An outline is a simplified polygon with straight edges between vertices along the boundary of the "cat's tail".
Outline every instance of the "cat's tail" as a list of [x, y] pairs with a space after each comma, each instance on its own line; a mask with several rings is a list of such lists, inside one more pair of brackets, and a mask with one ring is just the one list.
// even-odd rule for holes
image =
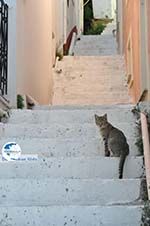
[[122, 179], [123, 177], [123, 172], [125, 160], [127, 156], [127, 154], [123, 154], [120, 156], [119, 169], [119, 179]]

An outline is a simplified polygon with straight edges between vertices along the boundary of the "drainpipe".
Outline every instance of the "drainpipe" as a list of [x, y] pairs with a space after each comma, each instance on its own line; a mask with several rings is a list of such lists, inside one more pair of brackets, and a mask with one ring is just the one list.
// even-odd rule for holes
[[148, 197], [150, 201], [150, 149], [149, 134], [148, 130], [147, 119], [144, 113], [141, 113], [141, 123], [142, 131], [142, 135], [144, 150], [144, 159], [145, 163], [146, 175], [147, 187], [148, 193]]

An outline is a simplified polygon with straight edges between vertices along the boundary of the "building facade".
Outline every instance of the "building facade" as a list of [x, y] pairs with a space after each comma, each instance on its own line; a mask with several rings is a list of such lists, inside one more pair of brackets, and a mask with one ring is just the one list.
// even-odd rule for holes
[[118, 35], [117, 35], [119, 50], [120, 53], [125, 55], [126, 64], [127, 72], [126, 77], [130, 93], [132, 97], [134, 102], [136, 103], [141, 100], [150, 100], [150, 82], [149, 63], [150, 57], [149, 53], [150, 47], [150, 43], [149, 39], [150, 35], [150, 15], [149, 17], [150, 9], [150, 2], [147, 0], [138, 0], [140, 1], [132, 0], [133, 1], [125, 0], [127, 1], [122, 0], [118, 0], [117, 3], [117, 25]]
[[52, 68], [54, 67], [57, 53], [59, 51], [67, 53], [71, 41], [73, 30], [77, 33], [82, 32], [83, 10], [83, 0], [43, 0], [45, 1], [37, 0], [2, 0], [0, 1], [8, 5], [8, 66], [8, 94], [4, 96], [12, 108], [16, 106], [16, 99], [17, 94], [28, 95], [40, 104], [50, 104], [52, 99], [53, 89]]
[[93, 11], [95, 20], [96, 19], [106, 18], [107, 17], [113, 19], [116, 17], [116, 0], [92, 0], [93, 6]]

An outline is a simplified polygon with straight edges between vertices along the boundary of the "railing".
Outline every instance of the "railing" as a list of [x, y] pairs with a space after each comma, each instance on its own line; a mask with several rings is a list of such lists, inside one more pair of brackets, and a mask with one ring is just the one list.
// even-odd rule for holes
[[2, 96], [6, 96], [8, 93], [8, 5], [3, 1], [5, 0], [0, 0], [0, 95]]
[[146, 115], [143, 113], [141, 113], [141, 123], [142, 131], [142, 135], [144, 150], [144, 158], [145, 162], [146, 176], [147, 185], [148, 195], [149, 201], [150, 199], [150, 147], [149, 134], [147, 120]]

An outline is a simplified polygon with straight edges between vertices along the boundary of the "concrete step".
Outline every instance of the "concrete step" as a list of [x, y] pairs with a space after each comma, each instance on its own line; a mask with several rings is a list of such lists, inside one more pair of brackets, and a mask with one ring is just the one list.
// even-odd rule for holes
[[83, 56], [65, 57], [64, 56], [63, 60], [58, 62], [56, 71], [54, 73], [54, 95], [52, 101], [53, 105], [64, 105], [68, 104], [73, 105], [89, 105], [94, 103], [95, 105], [102, 104], [114, 104], [131, 103], [130, 96], [129, 98], [127, 87], [125, 87], [125, 67], [124, 60], [122, 56], [117, 55], [118, 56], [107, 56], [101, 57], [89, 56], [81, 57]]
[[[89, 75], [89, 71], [86, 69], [82, 69], [82, 73], [80, 68], [80, 70], [77, 69], [79, 68], [73, 68], [69, 67], [71, 68], [66, 68], [68, 69], [61, 72], [63, 73], [58, 75], [57, 71], [56, 70], [57, 78], [56, 76], [56, 81], [60, 81], [65, 82], [67, 81], [71, 83], [76, 83], [78, 80], [82, 82], [84, 80], [85, 83], [81, 84], [83, 85], [83, 88], [85, 84], [86, 86], [88, 81], [91, 82], [91, 85], [94, 85], [94, 80], [96, 79], [99, 86], [99, 87], [103, 84], [109, 81], [110, 81], [111, 77], [113, 79], [115, 76], [115, 80], [111, 80], [112, 84], [118, 84], [119, 81], [123, 81], [123, 79], [121, 75], [120, 71], [116, 71], [112, 73], [112, 69], [108, 69], [106, 72], [105, 68], [101, 68], [102, 72], [102, 73], [95, 69], [95, 70], [93, 69]], [[73, 74], [72, 72], [73, 69]], [[125, 82], [125, 77], [124, 80]], [[79, 86], [78, 88], [80, 88]], [[113, 74], [114, 73], [116, 74]]]
[[[63, 178], [88, 179], [92, 178], [111, 179], [118, 179], [118, 172], [119, 158], [107, 158], [101, 157], [91, 158], [85, 157], [75, 158], [69, 157], [67, 158], [41, 158], [37, 161], [27, 162], [3, 162], [5, 161], [0, 162], [0, 179], [21, 178], [29, 179], [34, 178], [32, 179], [54, 178]], [[128, 157], [125, 163], [124, 172], [123, 178], [138, 178], [142, 177], [144, 171], [143, 166], [143, 157]]]
[[[123, 91], [117, 92], [108, 91], [110, 92], [109, 96], [106, 92], [104, 93], [100, 91], [94, 97], [92, 94], [93, 92], [90, 93], [90, 96], [88, 91], [85, 93], [81, 92], [77, 95], [69, 88], [71, 92], [69, 92], [66, 94], [63, 90], [59, 89], [59, 92], [56, 91], [55, 95], [53, 99], [53, 104], [58, 105], [62, 104], [63, 105], [76, 105], [74, 104], [81, 105], [86, 104], [88, 105], [94, 103], [96, 104], [94, 105], [101, 104], [107, 104], [105, 105], [112, 104], [121, 104], [125, 103], [127, 104], [132, 102], [126, 92]], [[100, 96], [100, 98], [97, 97]]]
[[[75, 63], [77, 64], [71, 64], [66, 66], [58, 63], [59, 69], [62, 69], [62, 72], [57, 74], [60, 78], [67, 72], [67, 73], [71, 72], [72, 69], [73, 71], [73, 72], [72, 76], [68, 74], [68, 77], [74, 77], [74, 75], [79, 74], [81, 75], [80, 79], [81, 81], [83, 77], [82, 76], [87, 75], [88, 75], [87, 78], [92, 79], [92, 77], [90, 77], [90, 75], [98, 78], [100, 77], [102, 81], [110, 76], [115, 76], [115, 78], [119, 78], [119, 72], [121, 76], [123, 74], [122, 65], [118, 66], [113, 66], [109, 65], [109, 66], [103, 64], [99, 64], [99, 66], [97, 61], [97, 66], [96, 64], [92, 71], [92, 69], [88, 69], [87, 65], [82, 65]], [[115, 63], [117, 63], [116, 61]], [[57, 71], [55, 72], [57, 73]], [[67, 79], [67, 76], [66, 77]]]
[[[108, 30], [108, 26], [109, 26], [109, 29], [110, 29], [114, 26], [110, 25], [112, 26], [109, 25], [107, 25], [107, 30], [105, 29], [101, 35], [81, 35], [80, 38], [82, 40], [78, 41], [77, 42], [77, 43], [81, 43], [81, 41], [84, 42], [89, 42], [93, 43], [93, 40], [100, 40], [106, 38], [108, 36], [109, 38], [110, 34], [105, 35], [107, 36], [104, 35], [105, 31], [107, 31]], [[112, 36], [112, 32], [111, 30], [111, 34]]]
[[56, 94], [54, 99], [53, 100], [53, 104], [58, 105], [62, 104], [63, 105], [70, 105], [68, 104], [77, 105], [75, 104], [80, 105], [86, 104], [88, 105], [93, 103], [94, 101], [95, 105], [100, 104], [117, 104], [121, 104], [125, 103], [127, 104], [132, 102], [127, 95], [125, 97], [124, 95], [118, 99], [114, 99], [113, 94], [107, 98], [108, 97], [104, 96], [100, 93], [99, 94], [101, 97], [101, 99], [96, 98], [98, 97], [93, 97], [92, 99], [88, 98], [89, 97], [85, 95], [81, 95], [77, 100], [74, 93], [71, 98], [69, 97], [64, 97], [66, 96], [62, 94], [62, 96]]
[[[91, 139], [87, 142], [87, 138], [80, 139], [76, 138], [68, 139], [62, 139], [40, 138], [16, 138], [8, 137], [6, 138], [2, 138], [0, 141], [0, 147], [1, 149], [3, 145], [8, 142], [13, 141], [17, 142], [21, 147], [23, 151], [23, 153], [30, 153], [34, 154], [36, 153], [40, 155], [40, 156], [51, 157], [74, 157], [85, 156], [89, 157], [100, 156], [100, 155], [104, 156], [104, 145], [102, 139], [96, 138], [98, 139]], [[130, 155], [132, 156], [136, 156], [140, 154], [138, 151], [136, 144], [135, 146], [136, 139], [129, 139], [128, 141], [130, 148]]]
[[[121, 87], [119, 86], [120, 84], [125, 86], [126, 82], [124, 78], [124, 81], [120, 75], [116, 75], [115, 81], [114, 79], [113, 81], [113, 77], [110, 75], [105, 76], [105, 74], [103, 78], [101, 78], [101, 75], [95, 75], [97, 83], [96, 85], [95, 82], [94, 78], [93, 74], [95, 73], [93, 72], [91, 73], [91, 77], [92, 75], [93, 77], [89, 78], [87, 77], [89, 76], [87, 72], [86, 71], [83, 75], [79, 72], [73, 73], [73, 75], [72, 76], [68, 77], [65, 76], [65, 71], [61, 76], [56, 78], [57, 83], [58, 82], [62, 82], [62, 87], [60, 86], [54, 88], [56, 89], [60, 88], [65, 89], [65, 83], [68, 82], [68, 84], [76, 86], [78, 83], [84, 81], [83, 85], [82, 85], [82, 92], [84, 92], [87, 90], [89, 91], [89, 95], [95, 88], [95, 96], [100, 90], [102, 94], [103, 92], [105, 95], [107, 91], [112, 91], [111, 88], [116, 87], [117, 89], [113, 91], [116, 92], [116, 93], [120, 91]], [[81, 87], [78, 87], [77, 85], [77, 91], [80, 90], [81, 90]], [[112, 81], [110, 81], [111, 77], [112, 77]], [[90, 83], [90, 88], [89, 85], [89, 81]], [[109, 92], [108, 95], [110, 95]], [[107, 87], [106, 85], [107, 82]], [[71, 73], [69, 74], [71, 75]], [[64, 84], [64, 88], [63, 86]], [[69, 87], [68, 88], [69, 90]]]
[[0, 207], [25, 206], [38, 206], [61, 205], [115, 205], [128, 204], [140, 202], [140, 186], [141, 182], [140, 179], [126, 179], [120, 180], [115, 179], [111, 180], [107, 179], [103, 180], [93, 178], [95, 179], [0, 179], [0, 188], [1, 192], [0, 201]]
[[109, 34], [105, 32], [105, 34], [94, 36], [96, 35], [88, 35], [80, 36], [80, 41], [77, 41], [74, 47], [74, 49], [73, 51], [75, 55], [81, 55], [79, 56], [89, 55], [93, 55], [93, 56], [97, 55], [101, 56], [106, 55], [113, 55], [117, 54], [117, 46], [115, 38], [113, 36], [112, 32], [109, 32]]
[[[34, 108], [34, 110], [41, 110], [45, 111], [54, 110], [61, 110], [65, 111], [67, 110], [68, 112], [75, 111], [75, 112], [81, 110], [89, 110], [89, 112], [93, 111], [97, 111], [102, 112], [106, 111], [114, 113], [117, 111], [119, 113], [121, 110], [123, 114], [130, 113], [133, 115], [131, 112], [135, 105], [131, 104], [127, 104], [117, 105], [109, 104], [111, 105], [62, 105], [36, 105]], [[14, 111], [16, 111], [15, 109]]]
[[[96, 55], [93, 55], [93, 49], [94, 51], [94, 52], [98, 52], [99, 50], [99, 54], [101, 49], [102, 50], [105, 50], [105, 53], [111, 53], [109, 54], [108, 55], [112, 55], [112, 56], [117, 55], [117, 53], [116, 51], [113, 55], [112, 53], [110, 50], [110, 49], [105, 49], [105, 46], [100, 46], [99, 44], [94, 45], [92, 42], [86, 42], [85, 40], [85, 42], [81, 44], [78, 42], [77, 42], [74, 50], [72, 51], [75, 53], [75, 57], [77, 55], [82, 56], [81, 55], [80, 55], [81, 51], [89, 53], [90, 54], [84, 55], [83, 56], [87, 56], [92, 55], [90, 56], [94, 56]], [[112, 49], [111, 50], [115, 50], [116, 48], [116, 46], [113, 46], [112, 48], [112, 43], [111, 41], [107, 43], [108, 46], [106, 47], [110, 48]], [[105, 40], [104, 38], [100, 40], [101, 44], [103, 45], [103, 44], [105, 45]], [[84, 45], [89, 45], [90, 43], [90, 46], [88, 46], [87, 50]], [[103, 54], [102, 56], [108, 56], [106, 55], [108, 54]], [[99, 55], [96, 56], [100, 56], [101, 56], [100, 53]]]
[[88, 49], [80, 49], [80, 46], [76, 47], [78, 48], [74, 50], [74, 55], [79, 56], [108, 56], [117, 55], [117, 52], [115, 47], [111, 47], [111, 42], [109, 45], [111, 48], [111, 50], [108, 49], [107, 51], [106, 49], [101, 47], [97, 48], [94, 49], [94, 51], [91, 47]]
[[109, 207], [93, 206], [53, 206], [49, 207], [49, 206], [42, 207], [38, 206], [39, 207], [18, 207], [0, 208], [0, 213], [1, 225], [17, 226], [34, 226], [32, 225], [39, 226], [101, 226], [99, 225], [106, 226], [141, 226], [141, 222], [142, 206], [113, 206]]
[[[67, 139], [63, 138], [33, 138], [29, 137], [24, 138], [20, 136], [19, 138], [9, 137], [1, 138], [0, 141], [0, 149], [1, 151], [3, 145], [8, 142], [12, 142], [13, 141], [18, 143], [21, 147], [23, 154], [29, 153], [32, 154], [38, 154], [39, 156], [50, 157], [82, 157], [80, 156], [89, 157], [93, 157], [104, 156], [104, 145], [102, 139], [96, 138], [91, 138], [87, 140], [87, 138], [85, 137], [76, 137]], [[140, 154], [136, 145], [135, 144], [136, 140], [137, 139], [133, 138], [128, 140], [128, 141], [130, 148], [130, 156], [135, 156], [140, 155]]]
[[[46, 124], [42, 125], [38, 124], [2, 124], [1, 122], [0, 127], [0, 134], [1, 138], [4, 137], [9, 137], [20, 138], [18, 137], [25, 138], [68, 138], [66, 139], [73, 138], [77, 138], [81, 139], [85, 138], [89, 139], [96, 138], [100, 138], [100, 134], [99, 129], [95, 124], [83, 123], [85, 124], [77, 123], [75, 124], [69, 123], [65, 125], [55, 124], [48, 125]], [[129, 127], [129, 123], [114, 123], [113, 125], [122, 130], [126, 136], [128, 138], [126, 139], [136, 138], [137, 134], [137, 131], [134, 124], [132, 122]]]
[[122, 73], [125, 73], [125, 67], [124, 63], [123, 58], [105, 57], [98, 57], [98, 58], [90, 56], [88, 58], [86, 57], [80, 58], [80, 56], [77, 57], [77, 56], [72, 59], [70, 59], [65, 57], [63, 60], [58, 62], [57, 68], [62, 69], [62, 73], [59, 74], [59, 78], [61, 76], [63, 72], [69, 72], [71, 69], [73, 73], [74, 72], [79, 72], [83, 74], [83, 76], [85, 72], [88, 72], [89, 78], [90, 78], [91, 73], [97, 75], [98, 75], [99, 72], [99, 76], [103, 77], [103, 74], [107, 76], [108, 77], [107, 73], [113, 76], [113, 75], [117, 77], [117, 76], [120, 72], [120, 75], [125, 75]]
[[125, 70], [124, 58], [122, 56], [118, 55], [115, 56], [77, 56], [70, 56], [72, 57], [65, 56], [62, 60], [58, 62], [58, 67], [66, 69], [74, 68], [78, 68], [79, 70], [94, 71], [92, 70], [96, 71], [97, 68], [101, 69], [99, 71], [100, 73], [103, 69], [114, 71], [112, 70], [119, 71], [119, 69], [122, 74], [124, 69]]
[[[86, 49], [83, 47], [81, 46], [83, 45], [78, 45], [73, 51], [74, 55], [77, 56], [110, 56], [117, 55], [116, 47], [118, 46], [116, 46], [112, 47], [112, 43], [113, 44], [111, 41], [109, 44], [108, 42], [108, 48], [110, 49], [105, 49], [105, 47], [91, 45], [90, 47]], [[104, 44], [105, 46], [105, 42], [104, 41], [101, 41], [101, 45], [103, 45]], [[87, 45], [88, 47], [88, 44]]]
[[[113, 42], [111, 41], [107, 43], [107, 45], [108, 49], [105, 49], [105, 46], [99, 46], [101, 45], [98, 44], [94, 45], [94, 43], [86, 41], [82, 43], [82, 44], [78, 42], [77, 42], [73, 51], [75, 53], [75, 57], [77, 55], [82, 56], [80, 55], [81, 51], [84, 51], [88, 53], [93, 56], [96, 56], [94, 55], [93, 54], [93, 49], [95, 53], [96, 51], [101, 50], [105, 50], [105, 53], [107, 53], [107, 52], [112, 54], [107, 54], [110, 55], [112, 55], [112, 56], [117, 55], [117, 53], [116, 51], [113, 55], [112, 53], [110, 50], [109, 48], [111, 48], [111, 50], [115, 50], [116, 48], [116, 46], [114, 46], [112, 47]], [[99, 41], [101, 42], [100, 44], [103, 45], [103, 44], [105, 45], [105, 37]], [[86, 50], [85, 45], [89, 45], [90, 44]], [[106, 56], [108, 55], [106, 54], [106, 55], [103, 54], [102, 56]], [[100, 53], [98, 56], [101, 56]], [[88, 56], [90, 55], [86, 55], [84, 56]], [[91, 54], [90, 52], [91, 49]]]
[[40, 124], [44, 123], [49, 124], [56, 123], [60, 124], [73, 123], [89, 123], [94, 124], [95, 120], [94, 115], [96, 114], [100, 115], [104, 115], [106, 112], [108, 116], [108, 119], [111, 123], [116, 122], [124, 122], [128, 123], [135, 122], [135, 118], [132, 112], [131, 111], [132, 108], [127, 108], [126, 110], [124, 106], [117, 106], [115, 107], [106, 107], [102, 109], [95, 109], [90, 110], [86, 109], [76, 109], [72, 110], [54, 109], [51, 107], [47, 107], [47, 111], [43, 109], [43, 110], [14, 110], [11, 111], [11, 116], [9, 120], [9, 123], [19, 124], [20, 123], [24, 123], [35, 124], [39, 123]]
[[[110, 50], [111, 48], [111, 50], [114, 49], [114, 50], [116, 49], [116, 45], [112, 46], [113, 42], [114, 44], [114, 39], [110, 40], [110, 36], [108, 35], [104, 35], [99, 41], [99, 43], [92, 43], [92, 40], [82, 40], [81, 42], [77, 41], [75, 46], [74, 51], [77, 52], [78, 56], [79, 55], [78, 51], [83, 50], [87, 50], [86, 51], [91, 50], [91, 54], [93, 53], [92, 50], [103, 49], [107, 52], [107, 51], [111, 53], [113, 53]], [[105, 38], [108, 38], [107, 47], [107, 48], [106, 50], [106, 46], [100, 46], [104, 44], [105, 45], [106, 43], [106, 42]], [[117, 55], [117, 52], [114, 53], [115, 54], [110, 54], [113, 55]], [[85, 44], [87, 47], [87, 49], [86, 49]], [[94, 54], [93, 56], [95, 56]]]
[[107, 56], [64, 56], [62, 60], [57, 63], [64, 65], [62, 64], [65, 62], [67, 62], [69, 65], [69, 62], [74, 62], [74, 64], [78, 61], [80, 65], [81, 63], [81, 61], [86, 61], [90, 63], [88, 64], [92, 64], [92, 62], [99, 62], [100, 64], [102, 63], [106, 63], [106, 65], [109, 65], [109, 62], [107, 61], [111, 61], [110, 63], [112, 64], [114, 60], [114, 62], [118, 61], [116, 62], [121, 62], [123, 63], [124, 58], [123, 56], [118, 54], [119, 55]]
[[[80, 54], [82, 49], [83, 50], [84, 50], [88, 52], [88, 50], [91, 50], [91, 54], [93, 54], [93, 50], [103, 49], [106, 52], [112, 53], [109, 55], [117, 55], [117, 51], [113, 52], [110, 51], [112, 50], [116, 50], [116, 45], [112, 46], [114, 43], [114, 38], [112, 39], [111, 40], [109, 35], [104, 35], [104, 37], [99, 40], [99, 43], [92, 43], [92, 39], [91, 41], [87, 40], [79, 42], [76, 42], [75, 48], [74, 49], [75, 53], [76, 53], [81, 56]], [[106, 42], [105, 38], [108, 38], [107, 43], [107, 50], [106, 47]], [[101, 56], [100, 53], [99, 56]], [[87, 46], [87, 50], [86, 48]], [[94, 54], [93, 56], [95, 56]], [[89, 53], [90, 55], [90, 52]]]

